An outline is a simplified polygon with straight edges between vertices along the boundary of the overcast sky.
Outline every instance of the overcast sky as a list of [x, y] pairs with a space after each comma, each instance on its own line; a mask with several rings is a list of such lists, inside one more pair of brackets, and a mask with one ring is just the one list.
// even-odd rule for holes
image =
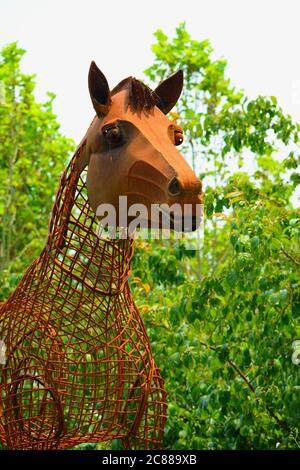
[[152, 63], [151, 45], [154, 41], [153, 32], [160, 27], [169, 35], [173, 35], [178, 24], [185, 19], [189, 31], [195, 40], [210, 39], [218, 57], [225, 57], [228, 61], [227, 73], [234, 85], [245, 90], [251, 98], [260, 94], [277, 96], [279, 102], [287, 112], [300, 122], [300, 0], [294, 0], [131, 0], [0, 0], [0, 46], [17, 39], [20, 45], [28, 51], [23, 62], [23, 70], [27, 73], [37, 73], [37, 98], [43, 100], [45, 91], [53, 91], [57, 96], [55, 108], [64, 133], [79, 142], [93, 116], [93, 111], [89, 99], [87, 85], [87, 74], [90, 62], [93, 58], [105, 74], [112, 87], [128, 74], [141, 78], [143, 70]]

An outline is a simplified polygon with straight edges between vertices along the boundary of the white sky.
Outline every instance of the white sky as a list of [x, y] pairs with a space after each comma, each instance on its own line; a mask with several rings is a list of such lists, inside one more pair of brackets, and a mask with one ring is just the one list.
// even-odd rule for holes
[[255, 97], [259, 94], [275, 95], [284, 109], [300, 122], [300, 0], [292, 0], [122, 0], [0, 0], [0, 46], [17, 39], [20, 45], [27, 50], [23, 63], [23, 70], [27, 73], [37, 73], [37, 98], [43, 100], [45, 91], [53, 91], [57, 96], [55, 108], [64, 133], [79, 142], [93, 116], [93, 110], [89, 100], [87, 85], [87, 75], [90, 62], [93, 58], [105, 74], [112, 87], [128, 74], [141, 78], [143, 70], [152, 63], [153, 57], [150, 47], [154, 41], [153, 32], [161, 27], [167, 35], [173, 35], [178, 24], [185, 19], [189, 31], [195, 40], [210, 39], [218, 57], [225, 57], [228, 61], [227, 74], [238, 88], [244, 88], [249, 97]]

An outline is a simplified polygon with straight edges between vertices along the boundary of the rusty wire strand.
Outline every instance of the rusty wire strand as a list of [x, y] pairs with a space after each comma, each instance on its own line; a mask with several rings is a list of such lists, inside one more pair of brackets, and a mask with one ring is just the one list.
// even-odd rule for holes
[[0, 366], [0, 441], [11, 449], [64, 449], [85, 442], [97, 442], [121, 438], [125, 448], [160, 448], [166, 416], [166, 395], [160, 372], [154, 362], [148, 337], [128, 285], [133, 247], [133, 239], [117, 240], [100, 239], [96, 234], [97, 219], [88, 202], [85, 183], [86, 171], [79, 171], [78, 161], [85, 141], [76, 152], [64, 174], [54, 203], [46, 246], [40, 256], [31, 264], [17, 288], [7, 301], [0, 305], [0, 339], [6, 343], [7, 364]]

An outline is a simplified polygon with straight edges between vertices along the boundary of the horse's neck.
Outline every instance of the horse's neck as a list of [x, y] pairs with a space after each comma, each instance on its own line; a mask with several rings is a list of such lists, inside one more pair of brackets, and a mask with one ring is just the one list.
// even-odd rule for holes
[[97, 235], [97, 219], [88, 202], [85, 180], [86, 176], [86, 170], [82, 170], [80, 163], [80, 146], [63, 175], [53, 208], [46, 250], [47, 255], [44, 264], [43, 272], [49, 272], [49, 267], [52, 263], [67, 276], [81, 283], [87, 288], [103, 294], [107, 293], [111, 295], [121, 292], [130, 274], [130, 263], [133, 253], [133, 240], [129, 238], [121, 240], [112, 240], [101, 238]]

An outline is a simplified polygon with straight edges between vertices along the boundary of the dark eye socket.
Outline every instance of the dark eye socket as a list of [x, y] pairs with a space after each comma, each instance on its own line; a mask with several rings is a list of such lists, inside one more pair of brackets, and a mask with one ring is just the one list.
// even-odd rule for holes
[[125, 141], [125, 137], [123, 132], [121, 128], [118, 124], [111, 124], [104, 127], [103, 126], [102, 132], [104, 136], [106, 141], [110, 148], [116, 147], [121, 145], [126, 142]]
[[177, 146], [181, 145], [184, 139], [183, 136], [183, 132], [178, 130], [175, 130], [174, 137], [175, 145]]

